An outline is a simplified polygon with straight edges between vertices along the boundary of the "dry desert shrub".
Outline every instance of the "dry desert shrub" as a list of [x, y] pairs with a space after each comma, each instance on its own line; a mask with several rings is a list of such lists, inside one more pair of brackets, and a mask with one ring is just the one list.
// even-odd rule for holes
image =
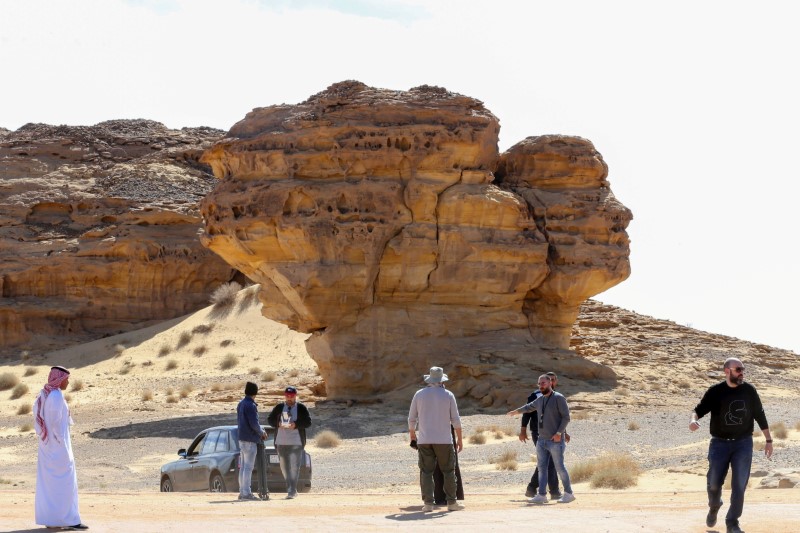
[[184, 330], [179, 336], [178, 342], [176, 346], [177, 349], [181, 349], [190, 343], [192, 338], [192, 334]]
[[166, 397], [166, 403], [173, 404], [178, 402], [179, 400], [175, 396], [171, 395], [170, 395]]
[[115, 354], [114, 357], [119, 357], [123, 354], [127, 347], [122, 344], [116, 344], [114, 347]]
[[17, 415], [26, 415], [31, 413], [32, 408], [30, 404], [25, 403], [20, 405], [17, 411]]
[[223, 384], [221, 383], [214, 383], [211, 387], [211, 391], [215, 392], [219, 392], [223, 390], [224, 390]]
[[247, 287], [243, 294], [239, 307], [239, 313], [249, 308], [258, 304], [259, 302], [258, 294], [260, 285], [252, 285]]
[[11, 484], [12, 482], [11, 480], [4, 478], [0, 478], [0, 484]]
[[158, 357], [163, 357], [167, 355], [171, 352], [171, 347], [167, 345], [162, 345], [158, 353]]
[[144, 402], [152, 400], [154, 395], [152, 390], [148, 389], [146, 389], [142, 391], [142, 393], [141, 400]]
[[591, 460], [579, 463], [569, 468], [570, 480], [575, 483], [589, 480], [591, 488], [602, 488], [623, 489], [637, 484], [640, 468], [637, 462], [629, 454], [615, 453], [609, 452]]
[[12, 393], [10, 398], [13, 400], [18, 399], [24, 395], [29, 391], [29, 387], [23, 383], [19, 383], [13, 388]]
[[65, 401], [69, 403], [72, 399], [72, 396], [68, 393], [64, 395], [64, 397]]
[[800, 422], [796, 422], [798, 423], [795, 423], [794, 428], [796, 431], [800, 431]]
[[25, 432], [29, 432], [33, 430], [33, 427], [31, 423], [24, 423], [19, 427], [19, 431], [23, 433]]
[[192, 334], [204, 334], [204, 335], [209, 333], [214, 329], [214, 325], [213, 323], [211, 324], [203, 324], [196, 326], [192, 329]]
[[615, 391], [615, 393], [616, 395], [626, 397], [630, 395], [630, 391], [627, 389], [621, 388]]
[[295, 378], [299, 376], [300, 374], [300, 370], [298, 369], [293, 369], [291, 370], [290, 370], [288, 375], [291, 377]]
[[484, 433], [482, 432], [477, 432], [476, 430], [476, 432], [469, 436], [469, 443], [474, 444], [485, 444], [486, 442], [486, 437]]
[[638, 423], [634, 421], [630, 421], [628, 425], [628, 430], [634, 431], [640, 429], [640, 427]]
[[220, 364], [220, 370], [226, 370], [231, 369], [237, 365], [239, 361], [237, 357], [233, 354], [230, 353], [225, 356]]
[[24, 372], [24, 377], [28, 377], [34, 375], [39, 371], [36, 367], [26, 367], [25, 371]]
[[266, 382], [270, 382], [274, 381], [277, 377], [277, 376], [276, 372], [272, 371], [265, 371], [261, 376], [262, 381]]
[[178, 367], [178, 363], [175, 359], [171, 359], [167, 361], [165, 368], [167, 370], [173, 370]]
[[194, 388], [192, 384], [186, 383], [181, 387], [180, 394], [180, 398], [187, 398], [191, 392], [193, 392]]
[[122, 366], [118, 372], [119, 375], [127, 375], [131, 370], [131, 366], [127, 364], [126, 364]]
[[236, 296], [243, 286], [236, 282], [230, 282], [221, 285], [214, 290], [210, 298], [210, 302], [212, 303], [215, 310], [221, 310], [230, 308], [234, 303], [236, 299]]
[[235, 341], [230, 339], [226, 339], [220, 342], [220, 347], [227, 347], [233, 344], [234, 342]]
[[572, 411], [571, 410], [570, 415], [571, 420], [585, 420], [589, 418], [589, 414], [584, 411]]
[[151, 360], [147, 360], [141, 363], [143, 367], [148, 367], [153, 365], [153, 363]]
[[783, 421], [779, 421], [770, 427], [770, 432], [773, 437], [780, 439], [788, 439], [788, 430], [786, 425]]
[[261, 373], [261, 369], [257, 367], [252, 367], [248, 370], [248, 374], [253, 375], [257, 375]]
[[496, 457], [490, 458], [489, 462], [496, 465], [495, 466], [497, 470], [507, 470], [516, 471], [518, 467], [517, 458], [517, 452], [509, 450]]
[[71, 389], [74, 393], [83, 389], [85, 385], [83, 381], [80, 379], [76, 379], [76, 380], [72, 382]]
[[11, 389], [19, 384], [20, 380], [17, 376], [11, 373], [5, 372], [7, 373], [0, 374], [0, 391], [3, 391]]
[[315, 439], [315, 443], [317, 447], [322, 448], [334, 448], [339, 446], [341, 442], [341, 439], [339, 435], [333, 431], [329, 430], [325, 430], [316, 435]]
[[193, 351], [194, 356], [199, 357], [200, 357], [205, 354], [208, 350], [206, 346], [202, 345], [195, 348]]

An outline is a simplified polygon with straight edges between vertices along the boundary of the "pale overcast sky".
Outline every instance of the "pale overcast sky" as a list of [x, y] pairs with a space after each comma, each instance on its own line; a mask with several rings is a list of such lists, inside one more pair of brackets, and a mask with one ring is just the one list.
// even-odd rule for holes
[[310, 0], [172, 0], [78, 0], [72, 1], [0, 0], [0, 126], [13, 130], [29, 122], [86, 125], [117, 118], [148, 118], [176, 127], [205, 125], [227, 130], [253, 108], [282, 103], [296, 103], [340, 80], [356, 79], [375, 87], [406, 89], [426, 83], [480, 99], [501, 120], [501, 151], [527, 136], [554, 133], [590, 138], [609, 164], [612, 190], [635, 214], [630, 228], [632, 276], [596, 299], [705, 330], [800, 351], [797, 231], [800, 172], [792, 161], [800, 140], [800, 83], [797, 76], [800, 41], [795, 3], [772, 1], [632, 1]]

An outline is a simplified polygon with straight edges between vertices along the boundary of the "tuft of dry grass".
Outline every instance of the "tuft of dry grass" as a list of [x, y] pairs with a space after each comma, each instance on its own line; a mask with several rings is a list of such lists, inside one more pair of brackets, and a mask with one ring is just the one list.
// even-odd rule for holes
[[515, 471], [518, 469], [517, 452], [508, 450], [504, 452], [500, 455], [489, 459], [490, 464], [495, 464], [495, 468], [498, 470], [506, 470]]
[[180, 392], [179, 394], [180, 398], [186, 398], [188, 397], [190, 393], [194, 391], [194, 387], [192, 384], [186, 383], [181, 387]]
[[178, 402], [180, 400], [174, 396], [170, 395], [166, 397], [166, 403], [173, 404]]
[[184, 331], [179, 336], [178, 342], [176, 346], [177, 349], [181, 349], [190, 343], [192, 338], [192, 334], [190, 332]]
[[334, 448], [339, 446], [341, 442], [341, 438], [336, 432], [329, 430], [325, 430], [316, 435], [315, 440], [315, 445], [320, 448]]
[[211, 332], [214, 328], [214, 324], [212, 323], [210, 324], [202, 324], [195, 326], [192, 330], [192, 334], [207, 334]]
[[288, 375], [293, 378], [295, 378], [299, 376], [300, 374], [300, 370], [298, 369], [293, 369], [289, 371]]
[[235, 302], [237, 294], [243, 287], [238, 283], [233, 281], [221, 285], [214, 290], [211, 295], [210, 300], [215, 310], [221, 310], [230, 308]]
[[26, 384], [22, 383], [18, 383], [13, 389], [10, 399], [14, 400], [19, 398], [28, 393], [29, 388]]
[[122, 356], [126, 349], [126, 348], [127, 347], [122, 344], [116, 344], [114, 347], [115, 354], [114, 357], [116, 358]]
[[167, 355], [171, 352], [171, 347], [167, 345], [162, 345], [158, 353], [158, 357], [163, 357]]
[[219, 392], [225, 389], [222, 383], [214, 383], [211, 387], [211, 391], [215, 392]]
[[485, 444], [487, 439], [486, 438], [485, 434], [482, 432], [476, 432], [469, 436], [469, 443], [474, 444]]
[[230, 339], [226, 339], [220, 342], [220, 347], [227, 347], [233, 344], [234, 342], [235, 341]]
[[71, 402], [72, 398], [71, 394], [68, 393], [64, 395], [64, 398], [66, 402]]
[[25, 371], [24, 372], [24, 377], [28, 377], [37, 374], [38, 370], [36, 367], [26, 367]]
[[770, 427], [770, 434], [774, 437], [780, 439], [788, 439], [788, 430], [786, 425], [783, 421], [779, 421]]
[[274, 381], [277, 377], [277, 376], [276, 372], [272, 371], [265, 371], [261, 376], [262, 381], [266, 382], [270, 382]]
[[257, 375], [261, 373], [261, 369], [258, 367], [252, 367], [248, 370], [248, 374], [253, 375]]
[[148, 389], [144, 389], [142, 392], [141, 399], [143, 402], [150, 401], [153, 399], [154, 395], [152, 390]]
[[84, 388], [85, 384], [81, 379], [76, 379], [76, 380], [72, 382], [71, 389], [74, 392], [80, 391]]
[[153, 365], [153, 363], [151, 360], [147, 360], [143, 362], [140, 364], [144, 367], [148, 367]]
[[239, 359], [233, 354], [230, 353], [225, 356], [220, 364], [220, 370], [226, 370], [230, 369], [234, 367], [239, 363]]
[[629, 422], [627, 429], [633, 431], [640, 429], [640, 427], [638, 423], [634, 421], [630, 421], [632, 422]]
[[174, 359], [169, 359], [166, 364], [165, 369], [168, 370], [173, 370], [178, 367], [178, 362]]
[[574, 411], [570, 410], [570, 416], [571, 420], [585, 420], [589, 418], [589, 414], [584, 411]]
[[19, 428], [19, 432], [23, 433], [25, 432], [29, 432], [33, 430], [33, 425], [30, 423], [23, 423]]
[[620, 389], [615, 390], [615, 395], [625, 397], [630, 396], [630, 392], [628, 389], [622, 388], [618, 388]]
[[194, 356], [199, 357], [200, 357], [205, 354], [208, 350], [208, 349], [205, 345], [201, 345], [201, 346], [196, 347], [193, 351]]
[[794, 428], [796, 431], [800, 431], [800, 421], [796, 423], [795, 422]]
[[588, 461], [581, 462], [569, 468], [570, 480], [575, 483], [589, 480], [591, 488], [602, 488], [623, 489], [637, 485], [640, 467], [630, 454], [608, 452]]
[[11, 389], [17, 385], [18, 385], [20, 381], [18, 377], [11, 373], [7, 372], [0, 375], [0, 391], [3, 391]]
[[16, 413], [18, 415], [26, 415], [31, 413], [32, 408], [30, 404], [25, 403], [20, 405]]

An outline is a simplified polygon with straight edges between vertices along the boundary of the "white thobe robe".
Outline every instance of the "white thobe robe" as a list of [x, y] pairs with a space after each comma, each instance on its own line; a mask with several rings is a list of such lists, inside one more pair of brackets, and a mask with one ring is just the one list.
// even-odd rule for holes
[[[70, 436], [69, 427], [73, 424], [68, 407], [61, 391], [57, 389], [50, 392], [44, 403], [42, 414], [48, 433], [47, 443], [42, 441], [41, 434], [41, 427], [35, 423], [35, 429], [38, 436], [38, 453], [35, 501], [35, 522], [40, 525], [49, 526], [67, 526], [81, 524], [78, 506], [78, 492], [76, 471]], [[37, 405], [34, 401], [33, 411], [35, 422]]]

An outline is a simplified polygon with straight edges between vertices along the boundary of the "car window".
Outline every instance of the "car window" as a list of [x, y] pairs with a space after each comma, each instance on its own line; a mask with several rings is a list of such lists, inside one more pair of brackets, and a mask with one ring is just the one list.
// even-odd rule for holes
[[216, 430], [208, 433], [202, 448], [201, 454], [204, 455], [214, 453], [216, 447], [217, 441], [221, 432], [220, 430]]
[[198, 454], [203, 447], [206, 435], [208, 435], [204, 433], [195, 438], [194, 443], [192, 443], [187, 451], [187, 455], [194, 455]]
[[[275, 430], [272, 428], [265, 427], [261, 426], [267, 432], [267, 438], [264, 442], [266, 447], [274, 447]], [[237, 451], [239, 450], [238, 428], [233, 428], [230, 432], [231, 441], [231, 445], [230, 449]]]
[[224, 430], [220, 432], [215, 451], [218, 453], [221, 452], [225, 452], [229, 451], [229, 431]]

